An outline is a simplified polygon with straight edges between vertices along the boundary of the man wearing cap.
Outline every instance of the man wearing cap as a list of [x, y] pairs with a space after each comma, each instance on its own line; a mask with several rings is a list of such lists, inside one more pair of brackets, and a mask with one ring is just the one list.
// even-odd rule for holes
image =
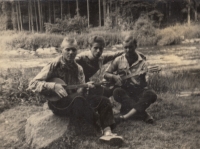
[[146, 59], [144, 55], [135, 50], [137, 47], [137, 42], [135, 38], [131, 35], [127, 35], [124, 40], [123, 45], [125, 54], [122, 55], [116, 58], [110, 65], [106, 70], [104, 78], [110, 82], [113, 82], [118, 87], [114, 89], [113, 94], [114, 99], [118, 102], [121, 103], [121, 111], [120, 109], [121, 114], [117, 118], [116, 116], [116, 121], [120, 122], [129, 119], [129, 118], [138, 116], [148, 123], [153, 123], [153, 118], [145, 111], [150, 105], [156, 101], [157, 97], [156, 93], [148, 88], [146, 79], [146, 75], [148, 71], [146, 64]]
[[[105, 42], [103, 37], [99, 36], [91, 36], [93, 37], [89, 38], [89, 46], [90, 50], [88, 51], [83, 52], [77, 55], [75, 59], [76, 62], [83, 67], [83, 69], [85, 76], [86, 82], [91, 81], [89, 80], [99, 69], [99, 79], [102, 72], [102, 66], [110, 61], [114, 60], [117, 57], [123, 54], [125, 52], [121, 51], [122, 52], [109, 53], [103, 54], [103, 51], [105, 46]], [[103, 95], [107, 97], [109, 97], [112, 95], [112, 91], [107, 88], [98, 86], [94, 90], [94, 88], [90, 90], [90, 93], [97, 95]]]
[[[80, 88], [75, 91], [74, 95], [64, 89], [62, 85], [57, 82], [53, 82], [49, 81], [53, 78], [57, 78], [62, 79], [67, 86], [73, 85], [84, 84], [85, 82], [85, 78], [82, 67], [74, 61], [77, 53], [77, 43], [75, 39], [69, 38], [64, 38], [64, 39], [61, 45], [62, 55], [57, 58], [52, 62], [45, 66], [37, 76], [30, 82], [29, 87], [32, 91], [41, 93], [48, 92], [55, 92], [60, 98], [56, 101], [52, 101], [48, 100], [48, 105], [49, 107], [55, 115], [64, 116], [71, 116], [75, 118], [84, 118], [87, 122], [91, 124], [96, 125], [97, 119], [96, 112], [98, 112], [100, 121], [101, 128], [103, 129], [103, 135], [100, 139], [104, 140], [106, 137], [111, 137], [110, 141], [114, 140], [115, 141], [122, 142], [122, 137], [114, 135], [111, 131], [111, 127], [114, 123], [114, 119], [111, 105], [109, 101], [106, 97], [101, 97], [93, 99], [85, 99], [83, 92], [84, 92], [84, 89]], [[89, 88], [93, 88], [95, 86], [90, 82], [86, 84]]]

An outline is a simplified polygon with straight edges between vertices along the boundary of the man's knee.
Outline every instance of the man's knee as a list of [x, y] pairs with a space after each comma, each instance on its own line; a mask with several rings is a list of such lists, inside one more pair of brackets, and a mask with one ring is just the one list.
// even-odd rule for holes
[[126, 96], [126, 92], [122, 89], [120, 88], [116, 88], [113, 92], [113, 96], [116, 101], [121, 103], [121, 99], [122, 99], [125, 94]]
[[106, 97], [102, 96], [101, 99], [102, 97], [101, 102], [101, 104], [104, 105], [108, 106], [112, 108], [112, 106], [110, 100]]
[[143, 93], [143, 98], [147, 100], [147, 102], [151, 104], [152, 103], [154, 103], [157, 99], [157, 93], [156, 95], [155, 91], [151, 90], [148, 90]]
[[83, 106], [86, 102], [85, 98], [81, 97], [75, 97], [73, 100], [73, 105], [75, 106], [79, 106], [83, 107]]

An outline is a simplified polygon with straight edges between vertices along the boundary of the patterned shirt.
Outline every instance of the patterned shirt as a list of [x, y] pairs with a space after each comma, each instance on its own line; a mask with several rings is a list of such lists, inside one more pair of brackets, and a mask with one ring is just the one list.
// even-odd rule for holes
[[76, 62], [83, 67], [84, 75], [85, 73], [85, 78], [86, 82], [88, 82], [90, 77], [92, 77], [102, 66], [110, 61], [115, 59], [117, 57], [123, 54], [124, 52], [109, 53], [103, 54], [102, 55], [99, 59], [95, 59], [91, 58], [93, 57], [91, 53], [91, 51], [85, 51], [87, 52], [83, 52], [77, 55], [75, 59]]
[[145, 78], [145, 76], [148, 71], [146, 63], [146, 57], [141, 53], [137, 51], [136, 50], [136, 54], [138, 55], [138, 58], [136, 62], [135, 62], [130, 66], [127, 60], [127, 59], [124, 54], [116, 58], [109, 66], [106, 71], [106, 72], [110, 73], [114, 73], [115, 72], [120, 75], [123, 74], [123, 76], [136, 73], [141, 74], [128, 79], [124, 82], [128, 82], [131, 86], [132, 85], [136, 87], [145, 87], [147, 86], [147, 82]]
[[49, 82], [47, 81], [53, 78], [59, 78], [63, 80], [67, 85], [74, 85], [81, 84], [85, 83], [85, 78], [82, 67], [76, 63], [74, 62], [70, 63], [66, 61], [65, 60], [62, 56], [61, 56], [57, 58], [52, 62], [45, 66], [37, 76], [30, 82], [29, 87], [33, 92], [41, 92], [44, 90], [50, 90], [54, 89], [55, 83]]

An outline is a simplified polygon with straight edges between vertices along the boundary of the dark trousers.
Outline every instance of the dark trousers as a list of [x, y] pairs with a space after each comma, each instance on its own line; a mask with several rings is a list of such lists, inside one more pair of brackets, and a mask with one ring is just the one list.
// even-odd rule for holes
[[[103, 96], [89, 96], [86, 98], [83, 97], [83, 96], [76, 94], [75, 95], [71, 95], [58, 101], [54, 102], [48, 102], [49, 107], [55, 115], [64, 116], [72, 116], [76, 118], [84, 118], [88, 123], [92, 124], [96, 124], [96, 123], [99, 117], [101, 126], [103, 128], [110, 126], [114, 124], [114, 119], [112, 109], [112, 107], [109, 101], [109, 99]], [[97, 116], [96, 112], [98, 112], [98, 115], [100, 116]]]
[[112, 96], [113, 94], [113, 89], [109, 89], [108, 87], [102, 86], [96, 86], [95, 88], [89, 89], [89, 94], [88, 92], [89, 96], [93, 95], [104, 96], [108, 98]]
[[113, 96], [115, 100], [121, 104], [121, 113], [123, 114], [127, 114], [130, 110], [134, 108], [137, 112], [137, 114], [136, 115], [144, 117], [148, 116], [145, 110], [153, 103], [156, 101], [157, 97], [156, 93], [152, 90], [147, 90], [149, 89], [143, 90], [139, 89], [136, 93], [135, 90], [131, 92], [129, 89], [129, 92], [122, 88], [116, 88], [113, 92]]

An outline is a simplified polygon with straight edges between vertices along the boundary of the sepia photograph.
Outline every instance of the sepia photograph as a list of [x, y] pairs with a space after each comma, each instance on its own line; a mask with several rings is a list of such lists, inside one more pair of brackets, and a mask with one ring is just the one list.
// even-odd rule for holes
[[0, 149], [200, 149], [200, 13], [200, 0], [0, 0]]

